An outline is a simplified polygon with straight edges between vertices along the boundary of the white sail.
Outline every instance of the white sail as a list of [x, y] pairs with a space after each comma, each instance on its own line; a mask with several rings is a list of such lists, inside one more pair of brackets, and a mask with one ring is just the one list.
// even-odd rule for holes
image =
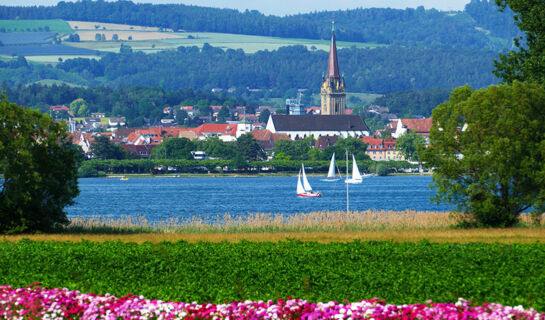
[[297, 194], [303, 194], [305, 191], [301, 182], [301, 170], [300, 170], [298, 175], [297, 188]]
[[352, 175], [352, 179], [355, 180], [361, 180], [362, 178], [362, 177], [358, 168], [354, 155], [353, 156], [353, 162]]
[[335, 178], [335, 153], [333, 153], [330, 164], [329, 168], [328, 175], [327, 177], [331, 179]]
[[312, 189], [309, 183], [305, 173], [304, 166], [302, 163], [302, 168], [303, 186], [304, 190], [308, 192], [311, 191], [312, 191]]

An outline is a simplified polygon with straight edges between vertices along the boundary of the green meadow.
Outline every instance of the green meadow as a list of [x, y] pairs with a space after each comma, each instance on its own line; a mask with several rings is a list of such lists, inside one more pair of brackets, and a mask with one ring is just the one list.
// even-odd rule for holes
[[[329, 51], [330, 40], [319, 40], [303, 39], [283, 38], [221, 33], [175, 33], [182, 38], [170, 39], [156, 39], [133, 41], [122, 41], [124, 43], [130, 46], [135, 50], [150, 53], [168, 49], [174, 49], [180, 46], [193, 46], [202, 47], [206, 42], [212, 46], [221, 48], [225, 50], [230, 49], [241, 49], [246, 53], [250, 54], [262, 50], [267, 50], [272, 51], [284, 46], [299, 45], [304, 45], [310, 50], [320, 50]], [[77, 43], [66, 43], [67, 45], [94, 50], [109, 52], [119, 52], [121, 41], [103, 41], [99, 42], [95, 41], [89, 41]], [[336, 43], [338, 48], [356, 47], [363, 48], [375, 48], [383, 45], [368, 43], [344, 42], [340, 41]]]
[[0, 20], [0, 29], [4, 28], [6, 32], [17, 32], [40, 31], [46, 31], [44, 27], [49, 26], [49, 31], [53, 32], [66, 33], [72, 32], [72, 30], [67, 22], [59, 19], [52, 20]]

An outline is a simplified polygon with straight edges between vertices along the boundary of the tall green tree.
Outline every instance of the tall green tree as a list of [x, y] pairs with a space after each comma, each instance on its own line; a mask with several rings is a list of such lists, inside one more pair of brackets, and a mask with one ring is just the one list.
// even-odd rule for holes
[[80, 98], [78, 98], [71, 102], [69, 107], [70, 107], [71, 112], [75, 115], [85, 116], [89, 115], [89, 109], [87, 103], [84, 99]]
[[77, 167], [81, 155], [71, 141], [63, 123], [53, 121], [51, 117], [35, 110], [22, 108], [2, 97], [0, 101], [0, 170], [3, 174], [3, 179], [0, 179], [0, 233], [45, 232], [69, 223], [64, 208], [74, 203], [73, 199], [79, 194], [77, 179]]
[[118, 145], [112, 142], [108, 137], [102, 136], [97, 136], [91, 146], [91, 152], [96, 158], [101, 159], [115, 159], [119, 160], [128, 158], [128, 154], [125, 149]]
[[363, 141], [357, 138], [353, 137], [347, 137], [345, 138], [340, 138], [335, 146], [336, 156], [339, 159], [344, 159], [346, 150], [349, 154], [353, 154], [357, 160], [365, 160], [369, 158], [365, 153], [367, 146]]
[[172, 138], [164, 141], [158, 146], [152, 150], [152, 157], [158, 159], [181, 159], [192, 160], [193, 158], [191, 151], [195, 151], [195, 144], [190, 140], [186, 138]]
[[545, 9], [545, 2], [538, 0], [494, 0], [503, 11], [508, 6], [514, 13], [515, 23], [524, 34], [525, 36], [514, 39], [518, 51], [511, 51], [504, 54], [500, 54], [499, 60], [495, 60], [495, 67], [494, 74], [502, 79], [507, 83], [511, 83], [516, 80], [523, 81], [534, 81], [545, 85], [545, 19], [544, 15]]
[[420, 135], [418, 135], [414, 132], [409, 132], [396, 139], [396, 149], [401, 151], [406, 159], [410, 161], [419, 161], [418, 153], [425, 147], [426, 141], [424, 137]]
[[236, 149], [241, 156], [242, 156], [244, 160], [248, 161], [252, 161], [261, 160], [265, 158], [265, 153], [254, 137], [251, 133], [246, 133], [237, 138], [236, 145]]
[[476, 91], [467, 86], [458, 88], [453, 91], [449, 101], [438, 106], [433, 112], [433, 120], [430, 135], [431, 145], [421, 155], [427, 166], [435, 168], [432, 176], [438, 192], [435, 200], [457, 205], [459, 211], [470, 214], [476, 224], [488, 226], [511, 226], [517, 223], [520, 213], [532, 207], [539, 212], [543, 212], [545, 196], [545, 114], [542, 110], [545, 106], [545, 90], [538, 85], [515, 81], [512, 86], [505, 85], [493, 86]]

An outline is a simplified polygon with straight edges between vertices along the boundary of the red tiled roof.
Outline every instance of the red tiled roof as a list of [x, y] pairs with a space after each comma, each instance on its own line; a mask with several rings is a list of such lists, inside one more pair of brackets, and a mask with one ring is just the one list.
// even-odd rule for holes
[[195, 133], [199, 136], [199, 135], [203, 135], [206, 133], [220, 133], [223, 135], [230, 135], [235, 136], [236, 134], [237, 128], [237, 124], [221, 124], [205, 123], [207, 124], [203, 124], [195, 129]]
[[312, 112], [313, 113], [317, 113], [313, 111], [321, 111], [321, 107], [309, 107], [311, 108], [307, 108], [306, 112], [307, 114]]
[[182, 106], [181, 105], [180, 110], [193, 110], [193, 106]]
[[432, 122], [432, 117], [425, 119], [401, 119], [403, 126], [407, 128], [409, 130], [415, 131], [418, 133], [429, 133], [431, 128]]
[[395, 149], [396, 141], [394, 138], [384, 138], [384, 139], [373, 137], [362, 137], [361, 140], [368, 145], [367, 150], [370, 151], [376, 151], [393, 150]]
[[57, 112], [58, 111], [70, 111], [70, 110], [67, 106], [61, 105], [59, 106], [51, 106], [51, 108], [52, 110]]
[[266, 130], [254, 130], [250, 132], [254, 137], [256, 140], [261, 141], [267, 141], [271, 140], [272, 136], [272, 132], [268, 130], [264, 129]]

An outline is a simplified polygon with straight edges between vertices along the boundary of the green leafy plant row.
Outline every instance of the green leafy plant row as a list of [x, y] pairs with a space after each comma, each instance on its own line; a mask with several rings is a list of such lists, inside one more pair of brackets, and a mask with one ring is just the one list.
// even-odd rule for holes
[[353, 301], [377, 297], [393, 303], [416, 303], [431, 299], [437, 302], [455, 302], [460, 296], [476, 302], [496, 302], [508, 305], [521, 305], [545, 311], [545, 244], [515, 244], [511, 245], [474, 243], [462, 244], [442, 244], [426, 242], [410, 243], [378, 242], [322, 243], [292, 241], [259, 243], [243, 241], [238, 243], [182, 242], [145, 243], [141, 244], [118, 242], [37, 242], [25, 240], [19, 242], [0, 242], [0, 283], [19, 287], [40, 281], [46, 287], [57, 287], [103, 294], [123, 295], [131, 293], [153, 299], [207, 302], [222, 302], [226, 300], [264, 300], [290, 296], [315, 301]]

